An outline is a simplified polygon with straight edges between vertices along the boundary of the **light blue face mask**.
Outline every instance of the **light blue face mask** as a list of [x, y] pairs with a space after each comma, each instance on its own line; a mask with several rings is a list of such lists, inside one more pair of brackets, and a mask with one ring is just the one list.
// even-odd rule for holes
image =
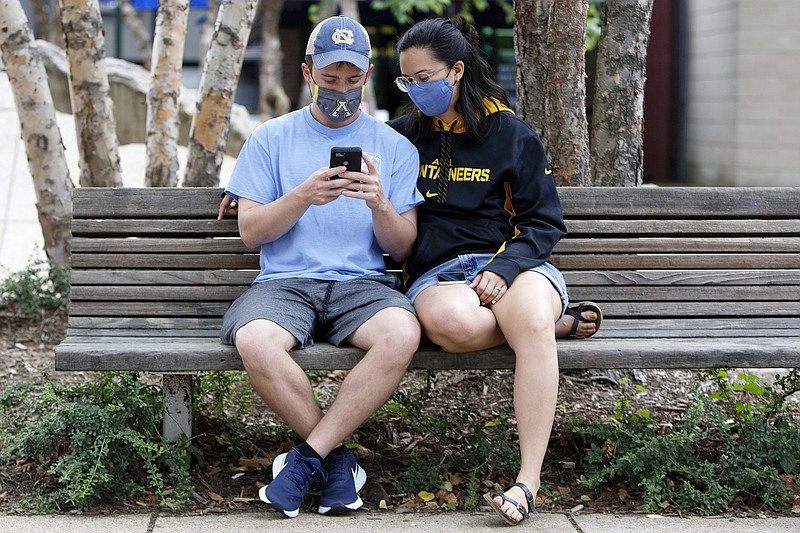
[[352, 90], [344, 93], [320, 87], [315, 84], [312, 99], [332, 122], [342, 122], [351, 118], [358, 110], [364, 95], [364, 86]]
[[454, 92], [454, 87], [447, 78], [426, 82], [418, 82], [410, 84], [408, 91], [409, 96], [422, 113], [428, 116], [433, 116], [445, 113], [449, 108]]

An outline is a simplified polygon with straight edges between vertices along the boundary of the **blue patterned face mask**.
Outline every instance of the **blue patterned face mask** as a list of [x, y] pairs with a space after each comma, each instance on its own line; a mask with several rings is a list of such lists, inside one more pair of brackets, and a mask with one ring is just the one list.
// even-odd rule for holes
[[328, 118], [333, 122], [342, 122], [351, 118], [358, 110], [364, 95], [364, 86], [352, 90], [344, 93], [324, 88], [314, 84], [312, 99]]
[[447, 78], [421, 83], [413, 83], [409, 86], [408, 93], [410, 98], [423, 114], [427, 116], [433, 116], [445, 113], [449, 108], [454, 92], [454, 87]]

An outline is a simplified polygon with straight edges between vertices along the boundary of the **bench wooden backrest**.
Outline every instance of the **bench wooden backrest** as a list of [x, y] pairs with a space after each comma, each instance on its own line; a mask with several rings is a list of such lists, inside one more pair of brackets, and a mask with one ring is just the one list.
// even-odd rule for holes
[[[559, 188], [569, 235], [558, 244], [552, 262], [564, 272], [572, 301], [591, 299], [600, 304], [606, 317], [597, 339], [620, 339], [658, 337], [789, 337], [786, 349], [798, 358], [800, 318], [800, 188], [670, 188], [644, 187], [636, 188]], [[222, 315], [231, 301], [246, 289], [258, 270], [258, 253], [240, 243], [235, 219], [216, 221], [220, 189], [149, 188], [137, 189], [78, 188], [74, 192], [72, 271], [68, 335], [72, 337], [123, 336], [151, 339], [158, 337], [217, 337]], [[592, 342], [573, 343], [565, 350], [578, 356]], [[584, 366], [619, 366], [603, 362]]]

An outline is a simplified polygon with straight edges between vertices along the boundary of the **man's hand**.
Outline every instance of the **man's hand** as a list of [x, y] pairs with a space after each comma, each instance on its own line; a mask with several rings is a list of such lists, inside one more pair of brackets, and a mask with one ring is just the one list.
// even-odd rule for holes
[[351, 171], [342, 173], [342, 177], [352, 181], [342, 189], [342, 195], [352, 198], [361, 199], [365, 201], [370, 209], [374, 210], [383, 207], [389, 202], [382, 189], [380, 176], [374, 163], [366, 153], [362, 153], [362, 158], [365, 162], [367, 166], [367, 173]]
[[230, 216], [234, 217], [238, 216], [238, 202], [229, 195], [225, 194], [222, 199], [220, 203], [218, 214], [218, 220], [222, 220], [226, 216]]
[[321, 168], [315, 172], [293, 190], [290, 194], [297, 194], [309, 205], [324, 205], [335, 200], [349, 189], [358, 188], [358, 185], [350, 175], [355, 175], [361, 173], [350, 172], [346, 172], [346, 167], [340, 166], [332, 168], [325, 167]]

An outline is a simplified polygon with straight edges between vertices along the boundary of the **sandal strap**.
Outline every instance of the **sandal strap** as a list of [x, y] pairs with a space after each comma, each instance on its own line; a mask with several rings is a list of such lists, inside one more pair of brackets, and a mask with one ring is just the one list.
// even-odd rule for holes
[[518, 482], [509, 486], [506, 490], [510, 489], [512, 487], [517, 487], [521, 489], [524, 493], [527, 501], [529, 510], [530, 510], [534, 500], [534, 496], [527, 486], [523, 482]]
[[583, 301], [574, 308], [568, 306], [564, 314], [570, 316], [574, 318], [572, 327], [567, 335], [571, 337], [575, 335], [579, 326], [580, 322], [586, 321], [582, 318], [582, 314], [584, 305]]

